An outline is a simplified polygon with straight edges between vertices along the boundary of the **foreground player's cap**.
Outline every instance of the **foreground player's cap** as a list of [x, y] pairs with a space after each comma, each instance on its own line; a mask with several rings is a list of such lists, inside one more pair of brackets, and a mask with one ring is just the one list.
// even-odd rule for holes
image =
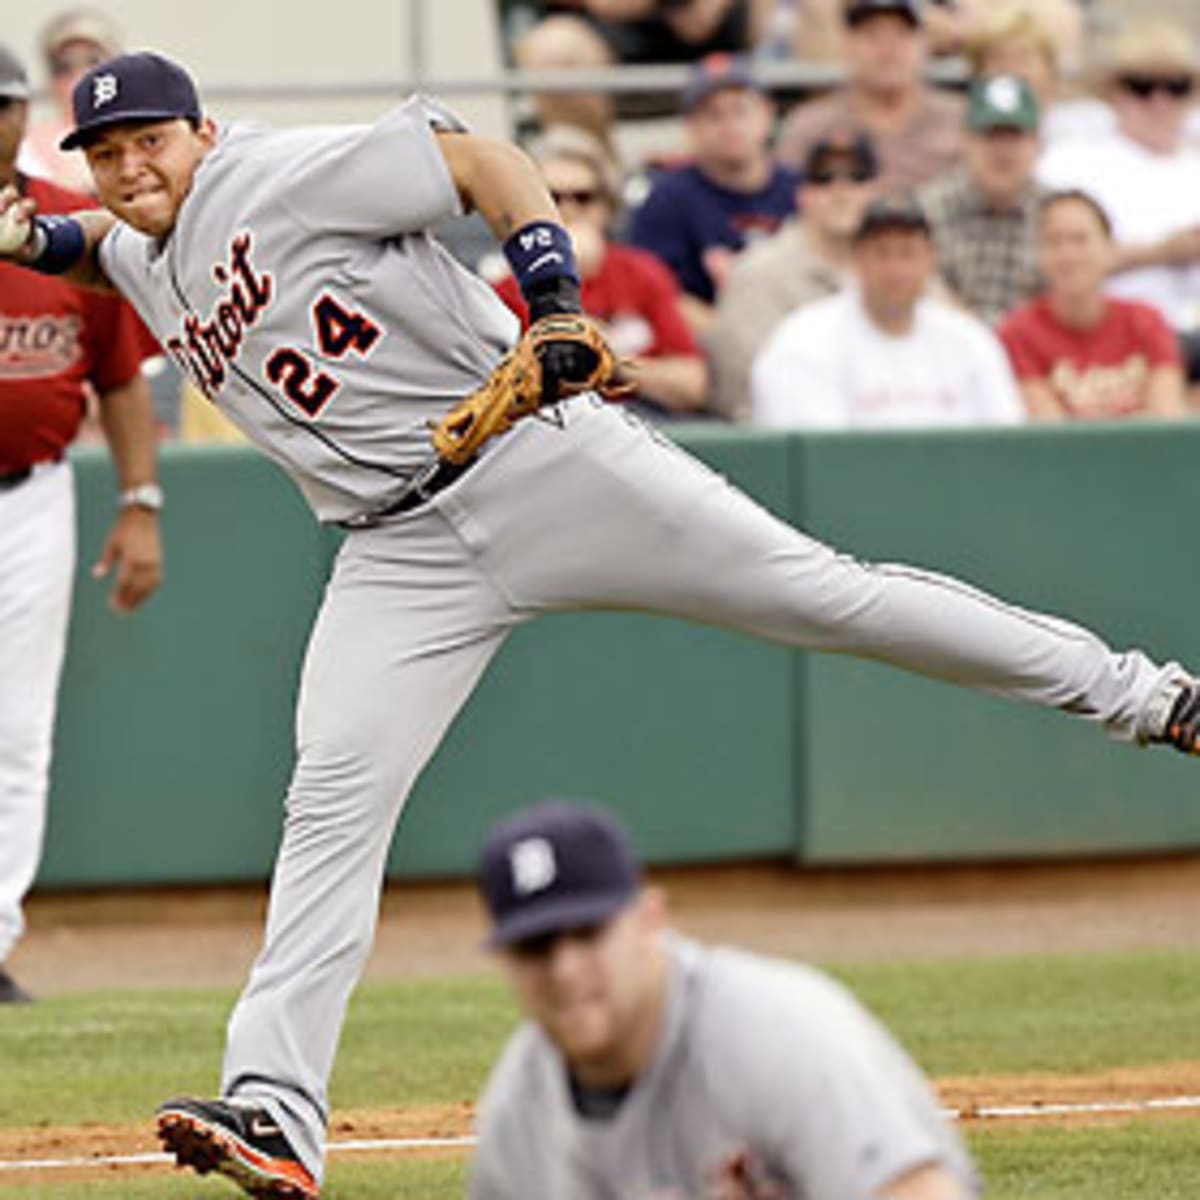
[[23, 65], [13, 52], [6, 45], [0, 44], [0, 99], [11, 100], [28, 100], [30, 93], [27, 74]]
[[202, 115], [197, 91], [188, 73], [171, 61], [149, 51], [119, 55], [96, 66], [80, 79], [73, 92], [73, 109], [76, 128], [60, 142], [61, 149], [68, 150], [87, 145], [102, 129], [125, 122], [158, 121], [182, 118], [199, 121]]
[[477, 881], [493, 923], [487, 945], [497, 947], [606, 922], [634, 899], [642, 883], [641, 871], [627, 834], [610, 815], [598, 808], [569, 801], [549, 801], [522, 811], [492, 827], [479, 857]]

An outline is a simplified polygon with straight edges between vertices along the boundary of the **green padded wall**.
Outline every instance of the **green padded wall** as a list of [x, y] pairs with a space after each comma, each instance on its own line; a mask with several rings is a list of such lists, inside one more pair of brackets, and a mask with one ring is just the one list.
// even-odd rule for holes
[[[1170, 515], [1191, 512], [1200, 428], [1140, 426], [1005, 431], [814, 438], [794, 441], [793, 486], [797, 507], [812, 532], [866, 559], [904, 561], [961, 576], [1008, 599], [1087, 623], [1116, 647], [1142, 646], [1156, 656], [1200, 660], [1200, 643], [1189, 598], [1200, 588], [1200, 566]], [[806, 721], [800, 758], [803, 813], [799, 855], [813, 862], [978, 858], [1152, 850], [1200, 845], [1200, 808], [1195, 763], [1162, 750], [1139, 751], [1113, 744], [1078, 721], [919, 679], [878, 665], [813, 655], [803, 664]]]
[[[575, 795], [610, 803], [626, 817], [653, 862], [676, 862], [767, 855], [836, 862], [1020, 856], [1195, 848], [1200, 842], [1195, 765], [1175, 755], [1115, 747], [1080, 723], [850, 660], [799, 654], [718, 631], [633, 614], [582, 614], [542, 619], [511, 637], [412, 796], [390, 864], [404, 876], [467, 872], [486, 825], [498, 814], [543, 794]], [[50, 886], [265, 878], [277, 843], [292, 752], [292, 707], [304, 643], [338, 539], [314, 523], [293, 486], [251, 450], [166, 448], [168, 582], [143, 613], [117, 619], [105, 609], [106, 588], [81, 569], [60, 709], [50, 822], [41, 884]], [[1200, 577], [1178, 516], [1190, 512], [1192, 465], [1200, 455], [1200, 429], [1187, 425], [953, 434], [781, 437], [694, 427], [680, 439], [776, 511], [849, 552], [950, 571], [1017, 601], [1088, 622], [1112, 641], [1200, 662], [1193, 613]], [[81, 568], [94, 559], [112, 514], [112, 478], [103, 453], [79, 453]]]

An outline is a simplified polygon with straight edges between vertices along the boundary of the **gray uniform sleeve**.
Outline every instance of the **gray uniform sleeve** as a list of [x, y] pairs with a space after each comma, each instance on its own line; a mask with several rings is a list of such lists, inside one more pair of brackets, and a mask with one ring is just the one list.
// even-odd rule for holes
[[923, 1075], [891, 1035], [840, 985], [814, 972], [794, 970], [773, 979], [764, 971], [762, 993], [749, 1010], [742, 1005], [737, 1030], [716, 1036], [727, 1045], [719, 1066], [724, 1088], [744, 1108], [749, 1125], [762, 1131], [762, 1147], [785, 1177], [797, 1183], [807, 1200], [872, 1200], [889, 1184], [919, 1166], [935, 1163], [948, 1167], [967, 1183], [972, 1173], [964, 1152], [942, 1116]]
[[446, 218], [462, 213], [461, 202], [435, 137], [434, 130], [465, 131], [465, 126], [447, 110], [424, 97], [416, 96], [389, 111], [371, 126], [329, 130], [327, 136], [312, 139], [289, 167], [286, 177], [275, 181], [281, 201], [300, 223], [311, 230], [335, 231], [357, 236], [380, 238], [426, 230]]

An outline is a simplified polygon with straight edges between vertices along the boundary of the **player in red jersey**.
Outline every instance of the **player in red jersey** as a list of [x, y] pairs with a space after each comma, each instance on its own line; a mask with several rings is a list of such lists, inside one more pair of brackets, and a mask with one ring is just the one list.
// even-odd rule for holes
[[[150, 394], [142, 375], [131, 310], [114, 296], [86, 292], [55, 279], [0, 262], [0, 854], [0, 1005], [29, 999], [3, 965], [23, 932], [22, 901], [37, 871], [44, 825], [55, 702], [66, 637], [75, 554], [74, 479], [63, 457], [83, 418], [88, 389], [94, 389], [122, 491], [118, 514], [93, 573], [116, 572], [111, 601], [116, 611], [130, 611], [156, 590], [161, 574], [155, 435]], [[46, 181], [20, 176], [14, 166], [28, 116], [28, 84], [21, 63], [0, 45], [0, 186], [13, 186], [36, 201], [42, 213], [60, 213], [91, 207], [95, 203]]]

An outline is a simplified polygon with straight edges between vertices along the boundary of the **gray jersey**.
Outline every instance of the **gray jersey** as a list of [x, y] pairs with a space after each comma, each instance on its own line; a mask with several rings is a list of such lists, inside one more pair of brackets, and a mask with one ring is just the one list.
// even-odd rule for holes
[[839, 984], [812, 969], [671, 938], [672, 979], [665, 1030], [653, 1062], [611, 1119], [583, 1119], [575, 1112], [561, 1057], [537, 1026], [526, 1024], [513, 1036], [489, 1083], [479, 1117], [480, 1142], [472, 1173], [471, 1200], [704, 1200], [734, 1196], [772, 1200], [867, 1200], [890, 1182], [922, 1164], [940, 1163], [962, 1179], [965, 1195], [980, 1195], [978, 1180], [958, 1137], [942, 1115], [922, 1073], [885, 1029]]
[[345, 519], [398, 492], [415, 467], [430, 456], [429, 422], [482, 382], [518, 333], [516, 320], [485, 283], [457, 263], [425, 230], [462, 208], [432, 129], [462, 129], [449, 113], [416, 96], [370, 126], [310, 128], [282, 131], [238, 124], [223, 131], [216, 147], [201, 163], [172, 235], [162, 244], [119, 223], [100, 245], [101, 265], [188, 375], [257, 444], [292, 475], [321, 519]]

